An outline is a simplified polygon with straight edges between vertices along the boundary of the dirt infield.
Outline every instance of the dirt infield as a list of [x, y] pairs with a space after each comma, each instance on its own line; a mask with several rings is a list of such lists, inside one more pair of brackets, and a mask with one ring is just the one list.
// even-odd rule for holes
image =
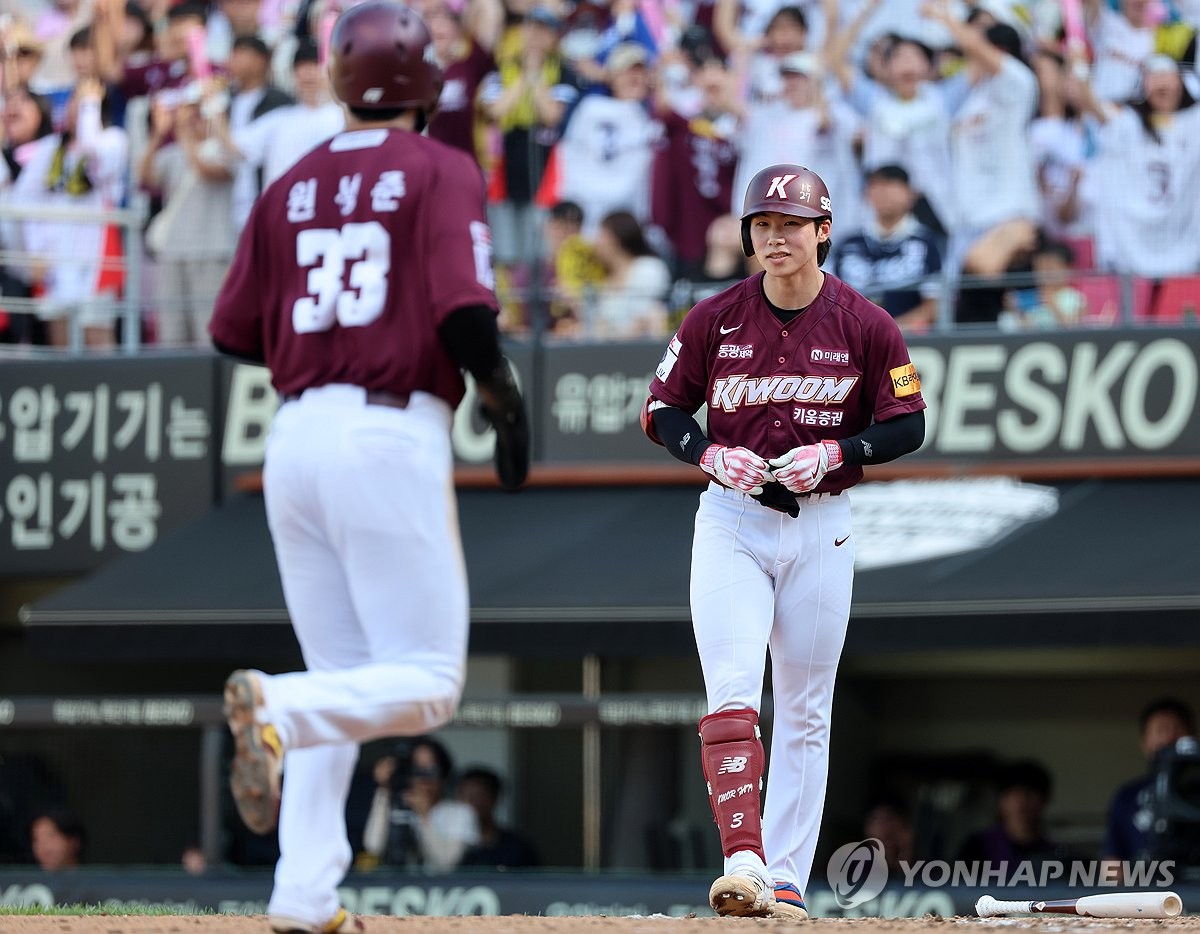
[[[977, 918], [873, 919], [823, 919], [800, 923], [755, 919], [639, 917], [545, 917], [503, 916], [499, 917], [371, 917], [364, 919], [368, 934], [566, 934], [573, 931], [588, 934], [742, 934], [807, 931], [811, 934], [919, 934], [955, 926], [960, 934], [1012, 934], [1014, 929], [1035, 934], [1070, 934], [1077, 931], [1092, 934], [1110, 931], [1129, 931], [1161, 934], [1200, 934], [1200, 916], [1158, 921], [1088, 919], [1066, 916], [982, 920]], [[262, 916], [177, 916], [155, 917], [93, 916], [82, 917], [60, 916], [21, 917], [0, 915], [0, 931], [4, 934], [270, 934], [266, 921]]]

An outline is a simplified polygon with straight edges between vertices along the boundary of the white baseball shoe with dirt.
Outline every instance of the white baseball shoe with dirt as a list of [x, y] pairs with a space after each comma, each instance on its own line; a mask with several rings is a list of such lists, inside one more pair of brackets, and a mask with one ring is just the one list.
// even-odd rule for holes
[[720, 877], [711, 885], [708, 904], [722, 917], [770, 917], [776, 903], [773, 883], [750, 871], [736, 871]]

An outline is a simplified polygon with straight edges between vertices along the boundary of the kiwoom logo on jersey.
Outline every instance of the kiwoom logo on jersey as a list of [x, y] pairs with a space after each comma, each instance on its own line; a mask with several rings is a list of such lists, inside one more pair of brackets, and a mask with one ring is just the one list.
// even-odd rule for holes
[[832, 854], [827, 865], [827, 879], [838, 905], [845, 910], [876, 898], [883, 890], [888, 880], [888, 871], [882, 842], [876, 838], [870, 838], [843, 845]]

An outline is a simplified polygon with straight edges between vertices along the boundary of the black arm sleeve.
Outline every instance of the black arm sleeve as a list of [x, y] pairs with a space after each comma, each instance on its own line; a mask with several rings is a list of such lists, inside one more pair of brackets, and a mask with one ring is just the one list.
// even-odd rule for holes
[[710, 443], [695, 418], [680, 409], [665, 405], [655, 409], [652, 413], [654, 431], [663, 444], [673, 456], [685, 463], [698, 466], [704, 451], [708, 448]]
[[258, 364], [264, 364], [266, 359], [261, 355], [253, 355], [227, 347], [213, 338], [212, 342], [215, 349], [222, 354], [251, 363]]
[[502, 357], [496, 312], [483, 304], [458, 308], [450, 313], [438, 328], [439, 337], [453, 360], [480, 382], [487, 382], [501, 365]]
[[924, 410], [899, 415], [894, 418], [872, 424], [859, 434], [839, 441], [845, 463], [862, 465], [884, 463], [917, 450], [923, 442], [925, 433]]

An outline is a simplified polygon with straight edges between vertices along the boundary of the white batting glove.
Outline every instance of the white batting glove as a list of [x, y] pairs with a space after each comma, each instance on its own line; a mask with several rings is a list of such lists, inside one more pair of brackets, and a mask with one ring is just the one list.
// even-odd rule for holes
[[729, 447], [713, 444], [705, 450], [700, 463], [701, 468], [724, 486], [753, 495], [762, 494], [764, 481], [772, 478], [766, 461], [749, 449], [742, 447]]
[[818, 443], [797, 447], [769, 462], [774, 478], [794, 493], [809, 493], [817, 487], [826, 474], [842, 465], [842, 453], [838, 442], [830, 440], [824, 440]]

